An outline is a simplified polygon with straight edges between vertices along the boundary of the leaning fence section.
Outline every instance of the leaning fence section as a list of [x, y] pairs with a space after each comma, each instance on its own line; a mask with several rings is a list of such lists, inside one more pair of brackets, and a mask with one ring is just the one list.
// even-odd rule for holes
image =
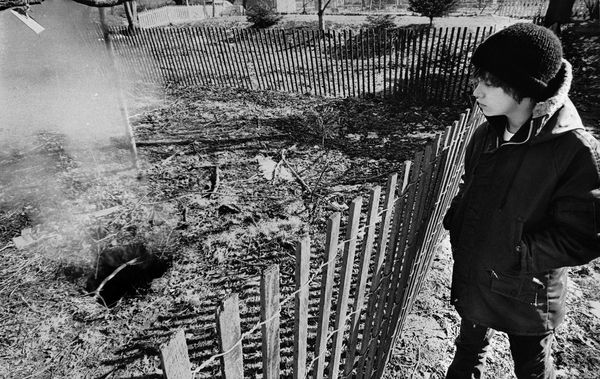
[[394, 95], [424, 100], [451, 101], [468, 95], [469, 58], [477, 44], [493, 32], [493, 27], [471, 29], [464, 27], [381, 30], [343, 31], [285, 30], [270, 29], [264, 30], [189, 27], [140, 30], [133, 33], [121, 28], [112, 29], [110, 35], [121, 74], [128, 78], [138, 80], [154, 80], [168, 84], [203, 85], [309, 93], [314, 95], [340, 97], [351, 97], [372, 95], [383, 96]]
[[[346, 214], [334, 213], [328, 218], [324, 249], [311, 248], [309, 236], [298, 242], [296, 249], [295, 289], [285, 297], [281, 295], [279, 266], [273, 265], [264, 271], [260, 283], [260, 320], [252, 326], [241, 325], [239, 296], [235, 293], [225, 299], [215, 312], [218, 352], [199, 362], [193, 372], [195, 377], [239, 378], [258, 375], [264, 378], [348, 378], [382, 378], [395, 341], [401, 336], [403, 325], [424, 282], [438, 244], [443, 236], [442, 218], [458, 188], [466, 142], [477, 124], [481, 122], [481, 114], [466, 113], [442, 134], [438, 136], [411, 160], [406, 162], [401, 171], [390, 176], [384, 188], [377, 186], [372, 188], [367, 199], [359, 197], [352, 201]], [[184, 333], [178, 331], [161, 349], [164, 374], [168, 379], [192, 377]]]

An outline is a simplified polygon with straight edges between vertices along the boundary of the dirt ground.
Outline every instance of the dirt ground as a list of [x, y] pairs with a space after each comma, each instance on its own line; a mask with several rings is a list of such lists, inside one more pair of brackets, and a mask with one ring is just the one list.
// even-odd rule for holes
[[[215, 352], [214, 307], [228, 293], [239, 292], [242, 303], [242, 332], [258, 321], [256, 297], [260, 272], [275, 262], [281, 266], [283, 295], [290, 294], [293, 282], [294, 244], [307, 230], [312, 236], [315, 265], [322, 256], [324, 221], [334, 210], [342, 210], [353, 197], [366, 194], [373, 185], [385, 183], [385, 179], [429, 139], [458, 117], [461, 107], [404, 106], [396, 102], [377, 99], [324, 99], [294, 94], [206, 88], [172, 88], [167, 96], [142, 98], [131, 110], [131, 120], [139, 146], [140, 175], [128, 167], [129, 157], [126, 141], [116, 137], [104, 146], [80, 146], [71, 137], [55, 132], [39, 132], [0, 148], [0, 318], [0, 378], [153, 378], [161, 375], [157, 348], [175, 328], [185, 328], [194, 369]], [[448, 303], [451, 263], [446, 242], [441, 245], [425, 287], [394, 350], [386, 378], [441, 378], [451, 359], [459, 319]], [[600, 368], [600, 261], [571, 270], [567, 320], [558, 332], [555, 356], [560, 378], [595, 378]], [[573, 101], [580, 106], [586, 125], [599, 131], [598, 28], [584, 25], [565, 32], [566, 54], [576, 67]], [[123, 297], [96, 275], [110, 267], [118, 267], [140, 256], [149, 258], [144, 266], [128, 265], [127, 270], [144, 269], [154, 280], [134, 284]], [[511, 378], [511, 362], [505, 336], [498, 334], [489, 361], [490, 378]], [[248, 377], [257, 377], [259, 339], [244, 340]], [[198, 373], [200, 377], [219, 377], [217, 364]], [[93, 291], [104, 284], [106, 291], [102, 293], [107, 308]], [[144, 244], [146, 255], [140, 247], [118, 250], [131, 243]], [[289, 374], [289, 358], [283, 362]], [[106, 260], [106, 251], [116, 252]]]

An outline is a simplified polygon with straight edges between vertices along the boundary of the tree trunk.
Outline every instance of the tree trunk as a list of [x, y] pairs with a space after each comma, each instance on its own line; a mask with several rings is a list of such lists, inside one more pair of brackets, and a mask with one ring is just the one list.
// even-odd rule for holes
[[136, 0], [130, 0], [132, 1], [128, 1], [123, 4], [128, 22], [129, 32], [133, 32], [139, 27], [137, 11], [137, 5]]
[[548, 6], [545, 16], [545, 26], [551, 26], [556, 23], [560, 24], [569, 22], [572, 14], [572, 10], [575, 0], [550, 0]]
[[318, 24], [319, 30], [324, 30], [324, 20], [323, 18], [325, 11], [331, 2], [331, 0], [326, 0], [325, 4], [323, 6], [323, 0], [318, 0], [317, 3], [318, 8], [317, 10], [318, 20]]
[[324, 30], [324, 10], [319, 10], [318, 13], [318, 29], [320, 30]]
[[325, 9], [324, 10], [323, 3], [322, 5], [323, 0], [318, 0], [317, 3], [318, 8], [317, 12], [318, 18], [318, 29], [320, 30], [324, 30], [324, 21], [323, 17]]

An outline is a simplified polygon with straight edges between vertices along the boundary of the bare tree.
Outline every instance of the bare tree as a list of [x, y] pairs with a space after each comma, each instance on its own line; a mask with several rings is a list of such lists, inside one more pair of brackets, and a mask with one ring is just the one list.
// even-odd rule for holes
[[323, 0], [318, 0], [317, 2], [318, 8], [317, 12], [318, 18], [318, 26], [319, 30], [324, 30], [324, 20], [323, 18], [325, 11], [331, 2], [331, 0], [326, 0], [326, 1], [323, 6]]

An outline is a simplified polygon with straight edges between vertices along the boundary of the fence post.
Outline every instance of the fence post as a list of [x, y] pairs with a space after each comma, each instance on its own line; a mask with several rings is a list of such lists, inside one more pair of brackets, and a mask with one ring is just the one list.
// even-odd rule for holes
[[261, 327], [262, 335], [262, 356], [263, 378], [268, 379], [278, 379], [280, 367], [280, 307], [279, 302], [280, 298], [279, 279], [279, 265], [271, 265], [263, 274], [261, 278], [261, 322], [263, 323]]
[[335, 264], [338, 247], [339, 230], [340, 220], [340, 213], [336, 212], [328, 219], [327, 224], [325, 255], [325, 261], [323, 264], [321, 279], [322, 283], [321, 288], [321, 294], [319, 308], [319, 319], [318, 323], [315, 356], [316, 365], [314, 369], [313, 377], [316, 379], [322, 379], [325, 365], [325, 357], [328, 333], [329, 318], [331, 310], [331, 302], [334, 278]]
[[362, 203], [362, 198], [358, 197], [352, 201], [349, 211], [349, 221], [347, 226], [344, 244], [345, 246], [342, 261], [342, 266], [340, 274], [340, 278], [333, 336], [334, 337], [333, 348], [329, 368], [329, 378], [338, 378], [340, 360], [342, 349], [342, 344], [344, 337], [344, 327], [346, 320], [346, 314], [348, 309], [349, 295], [352, 280], [353, 266], [357, 242], [359, 221]]
[[216, 313], [218, 338], [220, 353], [224, 354], [221, 358], [221, 362], [222, 374], [225, 379], [236, 379], [243, 378], [243, 358], [241, 336], [238, 293], [234, 293], [227, 298], [219, 307]]
[[309, 278], [310, 268], [309, 264], [310, 258], [310, 241], [306, 236], [298, 245], [296, 249], [296, 259], [295, 276], [296, 284], [295, 307], [294, 344], [294, 368], [293, 366], [294, 379], [304, 379], [306, 375], [307, 343], [308, 331], [309, 290]]
[[187, 346], [185, 339], [184, 330], [180, 329], [173, 335], [172, 335], [168, 342], [160, 346], [160, 356], [163, 373], [166, 379], [192, 379], [190, 364]]

